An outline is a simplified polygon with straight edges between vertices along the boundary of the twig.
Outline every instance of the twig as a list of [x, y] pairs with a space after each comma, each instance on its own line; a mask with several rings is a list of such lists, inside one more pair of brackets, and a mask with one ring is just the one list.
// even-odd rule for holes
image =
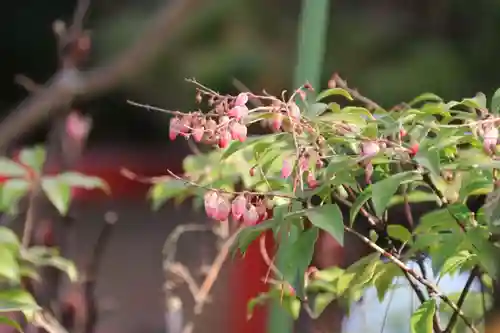
[[463, 320], [466, 325], [471, 329], [473, 333], [479, 333], [472, 323], [465, 315], [459, 307], [445, 295], [439, 291], [439, 289], [433, 283], [428, 281], [418, 274], [412, 269], [402, 262], [402, 261], [383, 249], [366, 237], [349, 227], [344, 226], [344, 230], [353, 234], [366, 244], [398, 266], [400, 268], [406, 272], [413, 278], [426, 287], [433, 291], [436, 296], [440, 298], [454, 310]]
[[9, 115], [0, 125], [0, 151], [4, 150], [12, 141], [42, 121], [60, 112], [70, 112], [64, 108], [69, 106], [75, 99], [103, 93], [117, 86], [126, 80], [141, 72], [144, 66], [148, 64], [164, 48], [166, 43], [173, 39], [179, 27], [192, 12], [200, 9], [205, 1], [199, 0], [170, 0], [159, 10], [155, 18], [151, 18], [151, 23], [143, 35], [138, 39], [136, 43], [108, 65], [83, 73], [76, 70], [70, 71], [58, 71], [49, 82], [13, 110], [11, 110]]
[[379, 104], [372, 100], [360, 94], [357, 90], [349, 88], [347, 84], [347, 82], [340, 78], [339, 74], [334, 74], [333, 78], [332, 78], [335, 82], [337, 86], [349, 92], [350, 95], [355, 99], [363, 103], [370, 109], [374, 110], [379, 109], [383, 109]]
[[45, 310], [40, 310], [42, 311], [35, 312], [33, 320], [34, 325], [43, 329], [49, 333], [69, 333], [49, 312]]
[[242, 228], [241, 226], [236, 232], [225, 241], [213, 263], [208, 274], [205, 279], [200, 288], [199, 293], [195, 296], [196, 303], [194, 311], [196, 314], [200, 314], [206, 301], [212, 287], [226, 259], [230, 249], [232, 246]]
[[[471, 286], [474, 280], [479, 274], [479, 266], [476, 265], [472, 270], [466, 282], [457, 302], [457, 306], [460, 310], [461, 309], [464, 303]], [[448, 324], [443, 333], [451, 333], [458, 319], [459, 312], [455, 311], [454, 311], [450, 320]]]

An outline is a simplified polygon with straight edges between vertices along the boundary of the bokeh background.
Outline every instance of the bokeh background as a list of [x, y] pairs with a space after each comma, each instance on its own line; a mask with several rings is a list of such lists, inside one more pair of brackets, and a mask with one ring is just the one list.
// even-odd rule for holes
[[[93, 100], [82, 111], [91, 115], [94, 121], [88, 149], [81, 163], [81, 170], [107, 177], [119, 189], [109, 202], [98, 199], [77, 203], [74, 209], [87, 216], [79, 238], [83, 249], [98, 228], [100, 216], [110, 209], [120, 212], [124, 219], [118, 227], [103, 269], [103, 280], [99, 285], [99, 296], [112, 298], [117, 307], [110, 319], [99, 326], [104, 331], [137, 332], [164, 332], [161, 260], [161, 245], [176, 224], [192, 221], [205, 222], [204, 218], [189, 206], [177, 208], [168, 205], [158, 213], [151, 212], [145, 198], [145, 188], [119, 177], [119, 168], [125, 166], [148, 175], [163, 174], [166, 168], [180, 169], [182, 158], [190, 153], [184, 141], [168, 141], [168, 115], [127, 105], [127, 99], [172, 110], [189, 110], [195, 108], [194, 87], [183, 79], [193, 78], [214, 89], [229, 93], [237, 92], [232, 79], [238, 79], [254, 91], [264, 90], [276, 94], [292, 88], [297, 56], [297, 35], [301, 4], [300, 0], [207, 0], [200, 10], [194, 10], [182, 20], [172, 41], [165, 44], [164, 52], [135, 78], [122, 83], [117, 89]], [[500, 63], [497, 59], [500, 52], [500, 1], [478, 0], [331, 0], [322, 76], [324, 87], [333, 72], [337, 72], [366, 95], [387, 107], [412, 98], [421, 93], [431, 91], [447, 99], [460, 99], [482, 91], [489, 96], [500, 84]], [[57, 68], [56, 43], [51, 29], [55, 19], [70, 20], [76, 3], [72, 0], [19, 0], [2, 3], [0, 14], [0, 116], [5, 116], [29, 94], [13, 81], [16, 74], [23, 74], [39, 83], [47, 81]], [[132, 44], [158, 10], [168, 0], [92, 0], [86, 27], [92, 32], [92, 53], [88, 67], [101, 66]], [[225, 279], [221, 277], [221, 303], [205, 316], [208, 324], [198, 332], [220, 331], [229, 321], [224, 316]], [[20, 140], [18, 145], [30, 145], [45, 140], [46, 126], [42, 125]], [[191, 246], [186, 248], [187, 257], [195, 266], [204, 249]]]

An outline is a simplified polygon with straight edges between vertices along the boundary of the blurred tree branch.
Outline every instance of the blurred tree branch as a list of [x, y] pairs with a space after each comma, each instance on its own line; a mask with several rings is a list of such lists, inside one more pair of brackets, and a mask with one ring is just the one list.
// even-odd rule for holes
[[86, 72], [81, 72], [73, 68], [63, 69], [54, 74], [48, 83], [33, 92], [31, 96], [18, 105], [0, 125], [0, 151], [4, 151], [11, 142], [28, 131], [32, 127], [49, 118], [59, 113], [68, 112], [67, 108], [74, 100], [104, 93], [120, 85], [124, 80], [129, 79], [141, 71], [164, 48], [165, 44], [175, 36], [179, 26], [184, 22], [189, 14], [199, 9], [199, 7], [207, 1], [197, 0], [170, 0], [160, 9], [143, 34], [133, 45], [109, 64]]

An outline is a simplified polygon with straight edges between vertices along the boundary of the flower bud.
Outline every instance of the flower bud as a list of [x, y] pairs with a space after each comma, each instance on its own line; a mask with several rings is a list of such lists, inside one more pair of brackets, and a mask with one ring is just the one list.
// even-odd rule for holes
[[224, 221], [228, 219], [231, 209], [231, 207], [229, 201], [223, 196], [219, 196], [217, 202], [217, 206], [215, 214], [214, 219], [218, 221]]
[[289, 161], [284, 159], [281, 171], [281, 177], [285, 179], [289, 177], [291, 175], [293, 168]]
[[232, 139], [237, 140], [241, 141], [239, 142], [243, 142], [246, 140], [247, 136], [247, 127], [244, 125], [237, 122], [236, 122], [232, 124], [230, 130]]
[[73, 139], [79, 142], [85, 139], [90, 131], [91, 123], [91, 119], [83, 116], [76, 112], [72, 112], [67, 116], [66, 121], [66, 133]]
[[361, 151], [363, 156], [373, 156], [377, 154], [379, 152], [380, 148], [376, 141], [366, 141], [361, 144]]
[[214, 218], [217, 212], [218, 194], [216, 191], [208, 191], [204, 196], [204, 205], [207, 216], [211, 218]]
[[226, 130], [225, 130], [221, 132], [219, 136], [218, 144], [220, 148], [226, 148], [231, 140], [231, 134]]
[[180, 119], [176, 117], [170, 120], [169, 132], [169, 136], [170, 140], [175, 140], [175, 139], [178, 135], [180, 131]]
[[239, 120], [247, 115], [249, 111], [247, 107], [243, 105], [244, 106], [236, 106], [231, 109], [228, 111], [228, 115], [231, 117], [233, 117], [237, 120]]
[[200, 142], [202, 140], [204, 133], [204, 128], [202, 127], [197, 127], [192, 130], [192, 135], [195, 142]]
[[259, 215], [255, 206], [251, 204], [250, 204], [246, 211], [244, 212], [243, 217], [243, 222], [247, 225], [249, 226], [254, 225], [257, 223], [259, 219]]
[[309, 170], [307, 179], [307, 183], [309, 187], [309, 188], [313, 189], [319, 186], [319, 182], [317, 181], [313, 172]]
[[299, 168], [301, 172], [302, 172], [309, 169], [309, 158], [305, 156], [301, 156], [299, 159]]
[[272, 123], [272, 128], [277, 131], [281, 128], [283, 120], [283, 114], [280, 112], [273, 114]]
[[236, 106], [245, 106], [248, 101], [248, 94], [246, 93], [240, 93], [236, 98], [234, 104]]
[[231, 208], [232, 215], [234, 220], [239, 220], [243, 214], [244, 214], [246, 209], [247, 201], [244, 195], [240, 194], [233, 200]]

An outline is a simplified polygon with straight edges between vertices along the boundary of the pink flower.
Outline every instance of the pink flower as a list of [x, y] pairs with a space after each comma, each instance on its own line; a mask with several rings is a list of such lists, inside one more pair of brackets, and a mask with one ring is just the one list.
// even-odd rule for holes
[[496, 146], [498, 140], [499, 132], [498, 128], [492, 126], [486, 129], [485, 128], [483, 139], [484, 137], [483, 146], [487, 153], [492, 154]]
[[91, 120], [83, 116], [76, 112], [72, 112], [67, 116], [66, 121], [66, 131], [69, 136], [74, 140], [81, 141], [86, 138], [90, 130], [91, 124]]
[[309, 187], [309, 188], [313, 189], [319, 186], [319, 182], [317, 181], [313, 172], [309, 170], [307, 179], [307, 183]]
[[373, 156], [377, 154], [380, 150], [380, 148], [376, 141], [366, 141], [362, 143], [361, 147], [362, 155], [365, 156]]
[[279, 113], [275, 113], [273, 116], [272, 123], [272, 128], [277, 131], [281, 128], [283, 119], [283, 115], [280, 111]]
[[232, 139], [237, 140], [241, 141], [239, 142], [243, 142], [246, 140], [247, 136], [247, 127], [244, 125], [236, 122], [232, 124], [231, 129], [231, 135]]
[[231, 140], [231, 135], [227, 130], [220, 132], [219, 140], [218, 144], [220, 148], [226, 148]]
[[200, 142], [202, 140], [204, 133], [204, 128], [202, 127], [197, 127], [192, 130], [192, 134], [193, 138], [196, 142]]
[[232, 214], [234, 220], [239, 220], [244, 213], [246, 209], [247, 200], [243, 194], [242, 194], [238, 196], [233, 200], [231, 208]]
[[245, 106], [248, 101], [248, 94], [246, 93], [240, 93], [236, 98], [234, 104], [236, 106]]
[[281, 171], [281, 177], [286, 179], [287, 178], [291, 175], [293, 168], [289, 161], [284, 159]]
[[217, 206], [216, 211], [213, 217], [215, 220], [220, 221], [224, 221], [228, 219], [231, 210], [231, 206], [229, 202], [225, 197], [221, 196], [219, 196], [217, 202]]
[[179, 118], [175, 117], [170, 120], [169, 135], [170, 140], [174, 140], [178, 135], [180, 131], [180, 126], [181, 126]]
[[231, 117], [233, 117], [237, 120], [239, 120], [247, 115], [249, 111], [247, 107], [243, 105], [244, 106], [241, 106], [237, 105], [228, 111], [228, 115]]
[[217, 212], [218, 199], [219, 197], [218, 193], [214, 191], [208, 191], [204, 196], [204, 205], [206, 213], [208, 217], [213, 218], [216, 216]]
[[254, 225], [258, 222], [259, 218], [259, 215], [255, 206], [254, 205], [250, 205], [243, 215], [243, 222], [247, 225], [252, 226], [250, 225]]
[[302, 171], [308, 170], [309, 168], [309, 159], [304, 156], [301, 156], [299, 160], [299, 169]]

